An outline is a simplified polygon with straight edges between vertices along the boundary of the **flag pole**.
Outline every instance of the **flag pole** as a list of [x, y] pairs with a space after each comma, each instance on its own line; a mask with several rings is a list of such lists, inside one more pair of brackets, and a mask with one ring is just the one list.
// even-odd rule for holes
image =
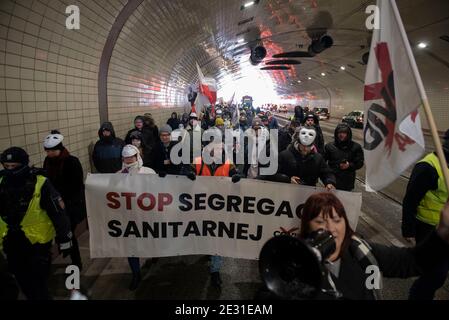
[[449, 192], [449, 172], [446, 160], [441, 143], [438, 133], [437, 128], [426, 93], [419, 72], [416, 62], [407, 37], [406, 32], [404, 27], [395, 1], [387, 1], [391, 3], [393, 11], [397, 20], [401, 35], [412, 69], [417, 86], [419, 90], [420, 95], [423, 101], [423, 105], [424, 109], [430, 129], [433, 140], [442, 171], [445, 182], [446, 187]]

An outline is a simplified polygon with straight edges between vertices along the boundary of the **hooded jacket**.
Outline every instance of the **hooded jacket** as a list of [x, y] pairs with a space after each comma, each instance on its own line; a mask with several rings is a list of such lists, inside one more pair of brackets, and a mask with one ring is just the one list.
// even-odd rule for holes
[[[99, 173], [114, 173], [121, 169], [122, 164], [121, 153], [123, 148], [125, 144], [123, 140], [115, 136], [115, 132], [113, 126], [110, 122], [103, 123], [98, 132], [99, 138], [95, 145], [93, 152], [93, 162], [96, 169]], [[102, 136], [102, 132], [105, 128], [111, 132], [111, 136], [106, 138]]]
[[[173, 112], [171, 116], [167, 121], [167, 124], [173, 129], [171, 130], [175, 130], [179, 128], [180, 120], [179, 120], [176, 112]], [[173, 118], [173, 115], [175, 115], [175, 118]]]
[[122, 165], [122, 169], [117, 172], [117, 173], [121, 173], [142, 174], [155, 174], [156, 172], [151, 168], [144, 166], [142, 156], [141, 158], [140, 153], [137, 147], [131, 145], [131, 148], [135, 149], [136, 154], [137, 156], [137, 160], [133, 166], [127, 166], [123, 161]]
[[322, 155], [318, 153], [310, 153], [304, 156], [294, 147], [294, 144], [290, 144], [287, 149], [279, 154], [278, 174], [286, 174], [289, 178], [296, 176], [300, 178], [303, 185], [316, 186], [319, 177], [324, 185], [330, 184], [335, 185], [335, 177], [332, 171], [326, 163]]
[[[363, 167], [364, 163], [364, 154], [361, 145], [352, 140], [352, 129], [346, 124], [338, 124], [334, 132], [334, 142], [326, 143], [324, 154], [325, 159], [335, 175], [336, 179], [336, 188], [340, 190], [351, 191], [353, 190], [356, 176], [356, 171]], [[338, 140], [338, 133], [343, 130], [348, 132], [348, 139], [343, 142]], [[345, 161], [349, 161], [349, 168], [345, 170], [340, 169], [340, 164]]]

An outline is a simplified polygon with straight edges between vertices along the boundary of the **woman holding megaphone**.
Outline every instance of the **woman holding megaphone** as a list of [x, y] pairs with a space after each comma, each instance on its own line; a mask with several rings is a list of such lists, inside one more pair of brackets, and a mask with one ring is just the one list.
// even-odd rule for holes
[[[382, 286], [382, 277], [401, 278], [414, 277], [449, 263], [449, 201], [442, 210], [439, 224], [433, 233], [424, 241], [414, 248], [389, 246], [368, 242], [357, 237], [351, 228], [343, 205], [333, 193], [316, 193], [307, 199], [302, 211], [299, 240], [291, 237], [275, 237], [267, 242], [261, 252], [259, 265], [262, 277], [268, 288], [279, 297], [290, 299], [320, 299], [337, 298], [361, 300], [379, 299]], [[267, 297], [259, 292], [258, 298]]]

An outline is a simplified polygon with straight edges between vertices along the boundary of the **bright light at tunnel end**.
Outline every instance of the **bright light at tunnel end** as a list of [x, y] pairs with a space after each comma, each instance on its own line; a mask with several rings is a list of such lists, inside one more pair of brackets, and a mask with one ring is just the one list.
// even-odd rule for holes
[[418, 45], [418, 48], [423, 49], [427, 48], [428, 46], [428, 44], [424, 42], [420, 42]]
[[272, 79], [263, 72], [257, 69], [252, 68], [252, 66], [247, 68], [242, 68], [240, 79], [234, 80], [232, 76], [228, 74], [221, 79], [221, 87], [218, 92], [219, 96], [223, 97], [224, 101], [229, 101], [235, 93], [234, 103], [240, 103], [240, 100], [243, 96], [248, 95], [252, 97], [255, 106], [260, 106], [267, 103], [274, 103], [278, 104], [283, 103], [283, 99], [277, 93]]

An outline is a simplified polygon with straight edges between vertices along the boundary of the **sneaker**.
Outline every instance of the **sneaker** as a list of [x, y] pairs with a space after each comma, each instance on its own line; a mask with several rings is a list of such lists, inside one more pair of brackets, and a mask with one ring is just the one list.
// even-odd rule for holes
[[140, 274], [138, 275], [133, 275], [133, 277], [129, 286], [129, 290], [131, 291], [135, 291], [138, 287], [141, 281], [141, 277]]
[[217, 288], [221, 288], [222, 281], [219, 272], [212, 272], [211, 275], [211, 285]]

